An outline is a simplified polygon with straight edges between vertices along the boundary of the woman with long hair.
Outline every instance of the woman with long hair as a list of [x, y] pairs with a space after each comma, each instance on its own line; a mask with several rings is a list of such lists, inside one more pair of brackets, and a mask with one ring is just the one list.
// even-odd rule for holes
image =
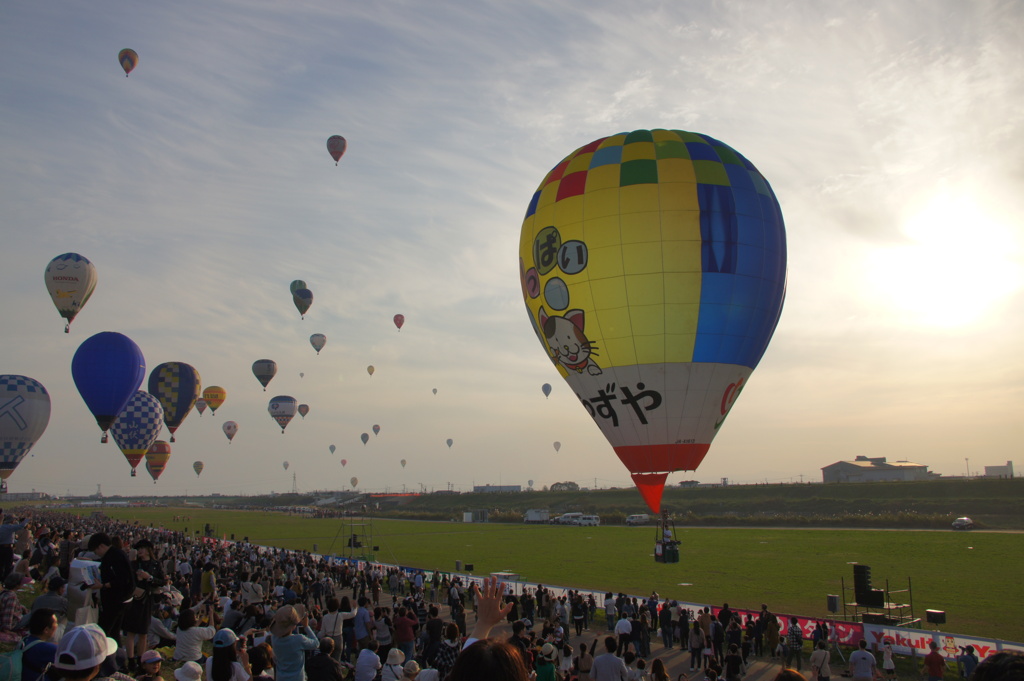
[[253, 681], [253, 674], [245, 644], [245, 639], [239, 639], [231, 629], [221, 629], [215, 635], [213, 641], [213, 653], [211, 657], [207, 658], [205, 667], [207, 681]]

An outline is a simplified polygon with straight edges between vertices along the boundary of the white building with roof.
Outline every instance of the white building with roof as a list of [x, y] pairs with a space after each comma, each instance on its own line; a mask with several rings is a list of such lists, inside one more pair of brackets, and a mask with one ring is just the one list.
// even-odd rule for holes
[[1013, 465], [1011, 461], [1007, 461], [1005, 465], [1001, 466], [984, 466], [984, 477], [1007, 478], [1014, 478]]
[[888, 462], [886, 457], [879, 457], [857, 456], [854, 461], [840, 461], [822, 468], [823, 483], [848, 482], [913, 481], [935, 479], [938, 475], [929, 471], [926, 465], [905, 461]]

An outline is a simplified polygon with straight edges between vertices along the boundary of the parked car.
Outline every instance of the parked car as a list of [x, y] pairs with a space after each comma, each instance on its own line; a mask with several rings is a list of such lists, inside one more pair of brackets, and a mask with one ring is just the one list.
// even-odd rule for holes
[[633, 514], [626, 517], [625, 524], [629, 526], [643, 525], [648, 523], [650, 519], [649, 515], [645, 513]]
[[576, 520], [575, 524], [582, 526], [596, 526], [600, 525], [600, 520], [599, 516], [595, 515], [583, 515]]
[[973, 528], [974, 524], [972, 520], [968, 517], [960, 517], [953, 521], [952, 525], [953, 529], [958, 530], [968, 530]]
[[584, 515], [579, 512], [568, 512], [570, 513], [565, 513], [550, 520], [551, 524], [559, 524], [572, 525], [577, 524], [578, 519]]

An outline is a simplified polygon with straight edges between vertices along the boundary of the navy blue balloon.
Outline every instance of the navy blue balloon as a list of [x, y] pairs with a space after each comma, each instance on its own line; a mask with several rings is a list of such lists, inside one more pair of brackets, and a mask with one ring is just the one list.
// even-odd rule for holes
[[95, 417], [106, 442], [106, 432], [111, 426], [141, 385], [146, 373], [145, 359], [138, 345], [125, 335], [115, 332], [101, 332], [84, 341], [77, 350], [72, 361], [72, 373], [75, 384], [87, 406]]

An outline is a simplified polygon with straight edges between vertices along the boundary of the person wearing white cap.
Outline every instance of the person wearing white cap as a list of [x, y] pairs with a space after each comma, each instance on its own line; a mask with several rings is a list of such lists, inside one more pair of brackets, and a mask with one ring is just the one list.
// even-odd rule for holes
[[117, 649], [117, 642], [107, 636], [97, 624], [87, 624], [67, 630], [57, 646], [53, 668], [60, 671], [61, 677], [68, 681], [90, 681], [97, 676], [101, 665], [107, 657], [113, 655]]
[[253, 677], [244, 639], [240, 639], [231, 629], [221, 628], [213, 638], [213, 655], [206, 660], [206, 675], [208, 681], [252, 681]]

